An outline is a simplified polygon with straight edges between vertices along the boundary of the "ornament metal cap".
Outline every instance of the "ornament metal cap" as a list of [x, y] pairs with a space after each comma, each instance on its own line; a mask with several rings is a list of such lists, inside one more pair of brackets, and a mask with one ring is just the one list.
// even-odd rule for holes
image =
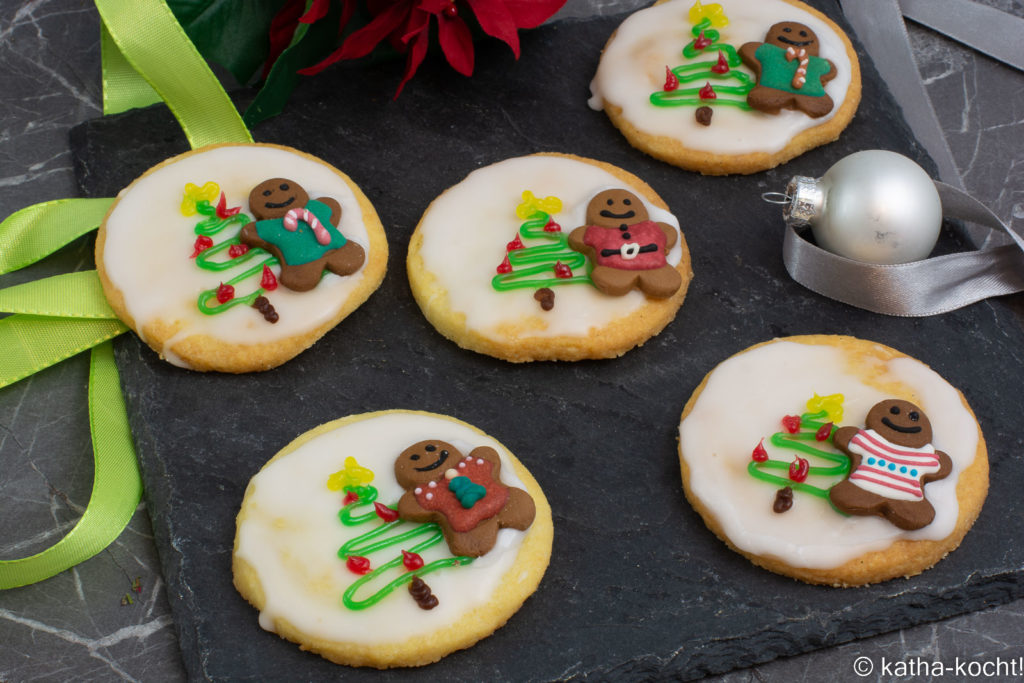
[[786, 224], [795, 227], [802, 227], [810, 224], [814, 219], [822, 214], [825, 201], [825, 194], [820, 179], [804, 176], [794, 176], [787, 185], [786, 194], [788, 201], [783, 210], [783, 214]]

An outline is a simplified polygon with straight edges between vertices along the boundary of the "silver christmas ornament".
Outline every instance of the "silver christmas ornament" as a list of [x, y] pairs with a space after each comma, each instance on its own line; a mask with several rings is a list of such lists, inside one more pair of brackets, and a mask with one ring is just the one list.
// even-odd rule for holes
[[882, 265], [907, 263], [924, 259], [931, 253], [937, 241], [942, 221], [942, 205], [934, 182], [920, 166], [903, 155], [883, 150], [869, 150], [852, 154], [837, 162], [820, 179], [798, 176], [791, 179], [786, 190], [784, 216], [787, 224], [797, 227], [809, 224], [817, 244], [830, 252], [858, 261]]

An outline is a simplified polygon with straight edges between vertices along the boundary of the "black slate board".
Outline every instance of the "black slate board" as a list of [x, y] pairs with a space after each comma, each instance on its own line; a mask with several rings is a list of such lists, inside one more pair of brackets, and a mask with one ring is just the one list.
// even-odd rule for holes
[[[550, 24], [523, 36], [523, 58], [516, 64], [501, 46], [480, 44], [476, 76], [466, 80], [431, 59], [397, 102], [390, 98], [401, 64], [336, 69], [311, 80], [297, 91], [286, 114], [255, 128], [256, 140], [288, 144], [318, 155], [352, 175], [375, 204], [387, 229], [392, 258], [384, 285], [368, 302], [309, 351], [275, 371], [247, 376], [201, 375], [165, 365], [131, 334], [118, 340], [117, 355], [146, 482], [147, 498], [189, 676], [214, 679], [319, 679], [368, 676], [384, 680], [697, 677], [981, 608], [1024, 595], [1024, 547], [1006, 540], [1024, 538], [1024, 505], [1010, 482], [1024, 480], [1019, 431], [1024, 334], [1003, 302], [988, 302], [928, 320], [885, 318], [824, 299], [790, 281], [781, 262], [782, 217], [759, 194], [782, 189], [793, 174], [819, 176], [842, 156], [868, 147], [898, 150], [933, 168], [907, 129], [879, 76], [861, 50], [865, 97], [857, 116], [840, 140], [770, 172], [744, 177], [706, 178], [657, 162], [632, 149], [600, 113], [587, 109], [588, 85], [602, 46], [622, 17]], [[281, 447], [304, 430], [342, 415], [389, 408], [414, 408], [458, 416], [502, 440], [535, 473], [554, 509], [556, 535], [551, 565], [539, 590], [497, 634], [426, 669], [385, 673], [340, 669], [258, 628], [256, 613], [232, 588], [230, 562], [235, 516], [248, 479]], [[772, 337], [806, 333], [850, 334], [894, 346], [933, 366], [967, 394], [987, 438], [993, 471], [989, 503], [961, 548], [922, 576], [862, 589], [839, 590], [808, 586], [755, 568], [711, 535], [684, 499], [679, 482], [675, 432], [682, 406], [707, 371], [734, 352]], [[611, 162], [645, 178], [679, 215], [693, 255], [696, 277], [677, 319], [655, 339], [615, 361], [513, 365], [461, 350], [434, 332], [411, 299], [403, 267], [408, 241], [421, 213], [436, 195], [480, 165], [536, 151], [566, 151]], [[90, 122], [72, 132], [81, 187], [85, 196], [110, 196], [147, 168], [187, 146], [165, 109], [155, 108]], [[947, 226], [942, 249], [958, 249], [958, 240]], [[841, 16], [834, 1], [815, 2], [833, 17]]]

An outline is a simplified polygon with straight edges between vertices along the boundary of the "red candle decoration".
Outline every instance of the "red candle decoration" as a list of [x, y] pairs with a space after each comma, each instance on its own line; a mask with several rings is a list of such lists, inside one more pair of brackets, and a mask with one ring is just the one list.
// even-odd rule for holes
[[717, 95], [712, 86], [710, 82], [706, 82], [705, 86], [701, 88], [698, 94], [701, 100], [710, 100], [717, 99]]
[[278, 285], [276, 277], [267, 265], [264, 264], [261, 279], [260, 286], [267, 291], [272, 291], [276, 289]]
[[421, 556], [414, 552], [408, 552], [402, 549], [403, 565], [407, 570], [412, 571], [422, 568], [424, 566], [424, 562]]
[[817, 431], [815, 435], [815, 439], [820, 442], [826, 440], [830, 437], [833, 426], [833, 422], [828, 422], [820, 427]]
[[524, 249], [525, 245], [523, 243], [519, 234], [517, 233], [513, 241], [507, 243], [507, 253], [515, 250]]
[[190, 258], [195, 258], [203, 251], [213, 246], [213, 240], [208, 236], [202, 235], [197, 237], [194, 243], [194, 250]]
[[238, 243], [240, 244], [233, 244], [229, 249], [229, 256], [232, 258], [236, 258], [245, 254], [249, 249], [249, 245]]
[[571, 269], [568, 265], [564, 264], [560, 261], [556, 261], [554, 268], [554, 273], [557, 278], [566, 279], [572, 278], [573, 274]]
[[789, 467], [789, 478], [795, 482], [799, 483], [805, 481], [809, 473], [809, 464], [808, 460], [799, 456], [794, 456], [794, 460]]
[[797, 433], [800, 429], [800, 417], [797, 415], [787, 415], [782, 418], [782, 425], [787, 432], [793, 434]]
[[548, 223], [544, 226], [543, 230], [546, 232], [550, 232], [552, 233], [557, 232], [561, 232], [561, 228], [560, 224], [549, 218]]
[[718, 60], [717, 64], [711, 67], [711, 71], [717, 74], [724, 74], [729, 72], [730, 68], [727, 60], [723, 52], [720, 50], [718, 54]]
[[223, 304], [234, 298], [235, 289], [232, 285], [221, 283], [218, 288], [216, 293], [216, 297], [219, 303]]
[[359, 496], [353, 491], [347, 491], [345, 496], [343, 500], [343, 506], [347, 506], [351, 504], [355, 503], [359, 501]]
[[694, 41], [693, 45], [696, 50], [701, 51], [708, 47], [713, 41], [709, 39], [705, 36], [703, 29]]
[[496, 271], [497, 273], [502, 274], [511, 273], [512, 269], [508, 256], [506, 255], [501, 263], [497, 266]]
[[364, 575], [371, 571], [370, 561], [366, 558], [360, 556], [352, 555], [347, 557], [346, 564], [347, 568], [355, 574]]
[[376, 513], [384, 522], [392, 522], [398, 519], [398, 512], [390, 508], [379, 502], [375, 502], [374, 505]]
[[763, 462], [767, 461], [769, 457], [767, 452], [763, 445], [763, 438], [751, 453], [752, 460], [756, 462]]
[[232, 217], [240, 212], [241, 207], [227, 208], [226, 203], [226, 195], [222, 191], [216, 209], [216, 214], [218, 218], [224, 219]]
[[679, 86], [679, 80], [672, 70], [666, 65], [666, 78], [662, 89], [667, 92], [676, 90]]

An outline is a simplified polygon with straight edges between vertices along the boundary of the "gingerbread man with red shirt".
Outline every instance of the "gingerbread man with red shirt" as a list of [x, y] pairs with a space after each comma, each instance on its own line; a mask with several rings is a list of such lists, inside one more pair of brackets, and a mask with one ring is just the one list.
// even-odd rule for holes
[[503, 484], [500, 480], [500, 457], [492, 447], [477, 447], [465, 457], [451, 444], [438, 440], [428, 440], [414, 444], [401, 453], [394, 464], [397, 482], [407, 491], [398, 502], [398, 517], [409, 521], [438, 523], [452, 553], [458, 556], [478, 557], [485, 554], [494, 546], [499, 528], [525, 530], [532, 524], [535, 514], [535, 503], [526, 491]]
[[568, 237], [569, 247], [589, 256], [594, 264], [590, 277], [596, 287], [604, 293], [613, 296], [621, 296], [636, 288], [652, 298], [666, 298], [672, 296], [681, 286], [682, 278], [678, 271], [667, 262], [666, 255], [679, 239], [676, 230], [667, 223], [651, 221], [643, 203], [637, 196], [625, 189], [610, 189], [599, 193], [589, 202], [586, 215], [586, 224], [573, 230]]

